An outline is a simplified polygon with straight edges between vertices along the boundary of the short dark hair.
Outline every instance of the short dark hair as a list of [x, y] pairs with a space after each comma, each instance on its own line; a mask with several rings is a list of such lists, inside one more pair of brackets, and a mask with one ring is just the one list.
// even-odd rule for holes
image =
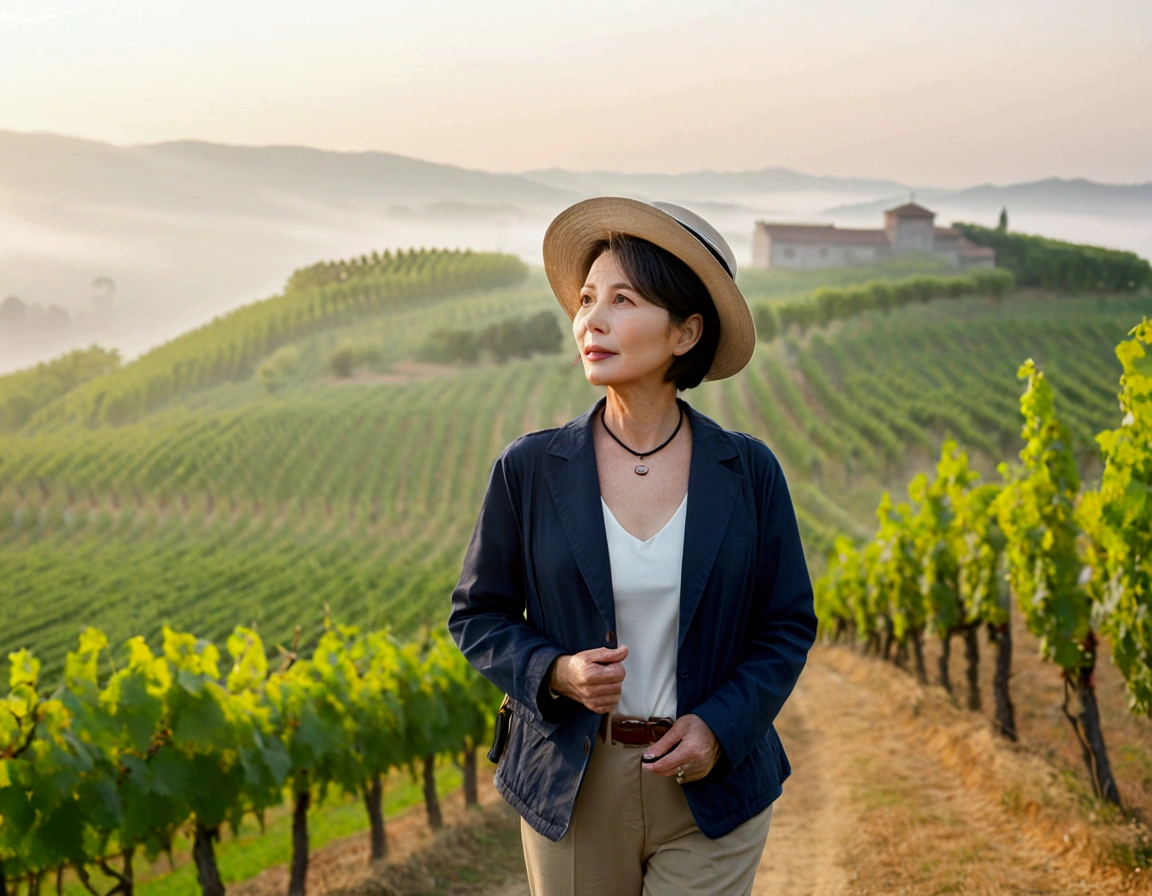
[[665, 381], [675, 381], [677, 390], [681, 391], [698, 386], [703, 380], [714, 360], [720, 337], [720, 319], [710, 294], [696, 273], [676, 255], [644, 239], [616, 231], [610, 231], [605, 238], [596, 241], [590, 248], [585, 267], [585, 277], [596, 259], [607, 250], [614, 253], [622, 269], [636, 290], [647, 300], [667, 310], [670, 318], [669, 327], [682, 325], [694, 312], [703, 316], [702, 333], [696, 344], [684, 354], [674, 358], [665, 376]]

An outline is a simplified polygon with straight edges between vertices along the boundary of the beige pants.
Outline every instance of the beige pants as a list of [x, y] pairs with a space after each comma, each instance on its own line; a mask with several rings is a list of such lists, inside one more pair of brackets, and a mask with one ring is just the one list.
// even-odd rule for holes
[[680, 784], [672, 777], [660, 776], [641, 767], [642, 748], [597, 740], [576, 802], [571, 825], [561, 841], [554, 842], [537, 833], [521, 818], [522, 839], [531, 896], [670, 896], [674, 894], [715, 894], [719, 896], [748, 896], [767, 840], [773, 804], [719, 839], [710, 839], [697, 828]]

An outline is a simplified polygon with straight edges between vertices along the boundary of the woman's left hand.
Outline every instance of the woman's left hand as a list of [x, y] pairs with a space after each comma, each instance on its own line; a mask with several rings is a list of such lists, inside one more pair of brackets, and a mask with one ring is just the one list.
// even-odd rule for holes
[[715, 764], [720, 754], [720, 745], [709, 726], [696, 714], [687, 714], [676, 719], [669, 731], [658, 740], [645, 749], [644, 756], [660, 755], [672, 750], [655, 762], [641, 764], [645, 768], [659, 775], [675, 777], [679, 769], [683, 769], [682, 783], [696, 781], [706, 776]]

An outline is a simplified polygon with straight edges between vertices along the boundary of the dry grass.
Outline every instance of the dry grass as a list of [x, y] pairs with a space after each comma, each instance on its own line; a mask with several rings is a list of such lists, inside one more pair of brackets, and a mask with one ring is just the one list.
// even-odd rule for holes
[[[338, 840], [311, 854], [307, 887], [309, 896], [475, 896], [526, 881], [517, 814], [493, 788], [491, 772], [481, 767], [479, 785], [480, 806], [466, 811], [457, 792], [441, 803], [446, 827], [434, 834], [428, 826], [423, 805], [416, 806], [387, 822], [388, 859], [370, 866], [367, 832]], [[230, 896], [280, 896], [288, 890], [288, 867], [279, 865], [246, 882], [228, 887]]]
[[[1040, 731], [1029, 731], [1021, 745], [1012, 745], [993, 734], [987, 716], [957, 709], [938, 686], [923, 687], [889, 664], [860, 656], [846, 647], [816, 646], [797, 690], [781, 715], [780, 730], [795, 771], [776, 814], [782, 828], [801, 821], [792, 817], [793, 794], [818, 776], [815, 790], [838, 790], [836, 817], [821, 827], [836, 842], [832, 846], [815, 836], [779, 854], [771, 832], [758, 882], [766, 893], [934, 894], [939, 893], [1004, 894], [1010, 893], [1111, 894], [1152, 892], [1152, 870], [1135, 870], [1123, 857], [1140, 853], [1143, 832], [1091, 800], [1047, 754], [1063, 746], [1035, 741]], [[779, 886], [778, 871], [805, 866], [804, 849], [815, 849], [825, 861], [829, 854], [841, 874], [793, 887]], [[1036, 701], [1026, 686], [1027, 674], [1014, 684], [1019, 702]], [[792, 748], [818, 739], [818, 756]], [[807, 766], [814, 758], [822, 765], [817, 776]], [[1071, 731], [1057, 728], [1059, 735], [1071, 739]]]

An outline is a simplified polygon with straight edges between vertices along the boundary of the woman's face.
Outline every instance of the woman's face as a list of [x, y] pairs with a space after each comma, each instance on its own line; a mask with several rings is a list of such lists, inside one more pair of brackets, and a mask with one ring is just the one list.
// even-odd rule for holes
[[[690, 316], [681, 327], [669, 327], [670, 317], [666, 309], [643, 298], [633, 287], [619, 265], [614, 253], [606, 250], [593, 262], [581, 292], [581, 303], [572, 322], [574, 338], [580, 351], [587, 380], [593, 385], [613, 385], [650, 379], [661, 383], [674, 355], [682, 355], [694, 346], [700, 336], [703, 318], [699, 313]], [[587, 351], [592, 344], [602, 348], [604, 353]]]

